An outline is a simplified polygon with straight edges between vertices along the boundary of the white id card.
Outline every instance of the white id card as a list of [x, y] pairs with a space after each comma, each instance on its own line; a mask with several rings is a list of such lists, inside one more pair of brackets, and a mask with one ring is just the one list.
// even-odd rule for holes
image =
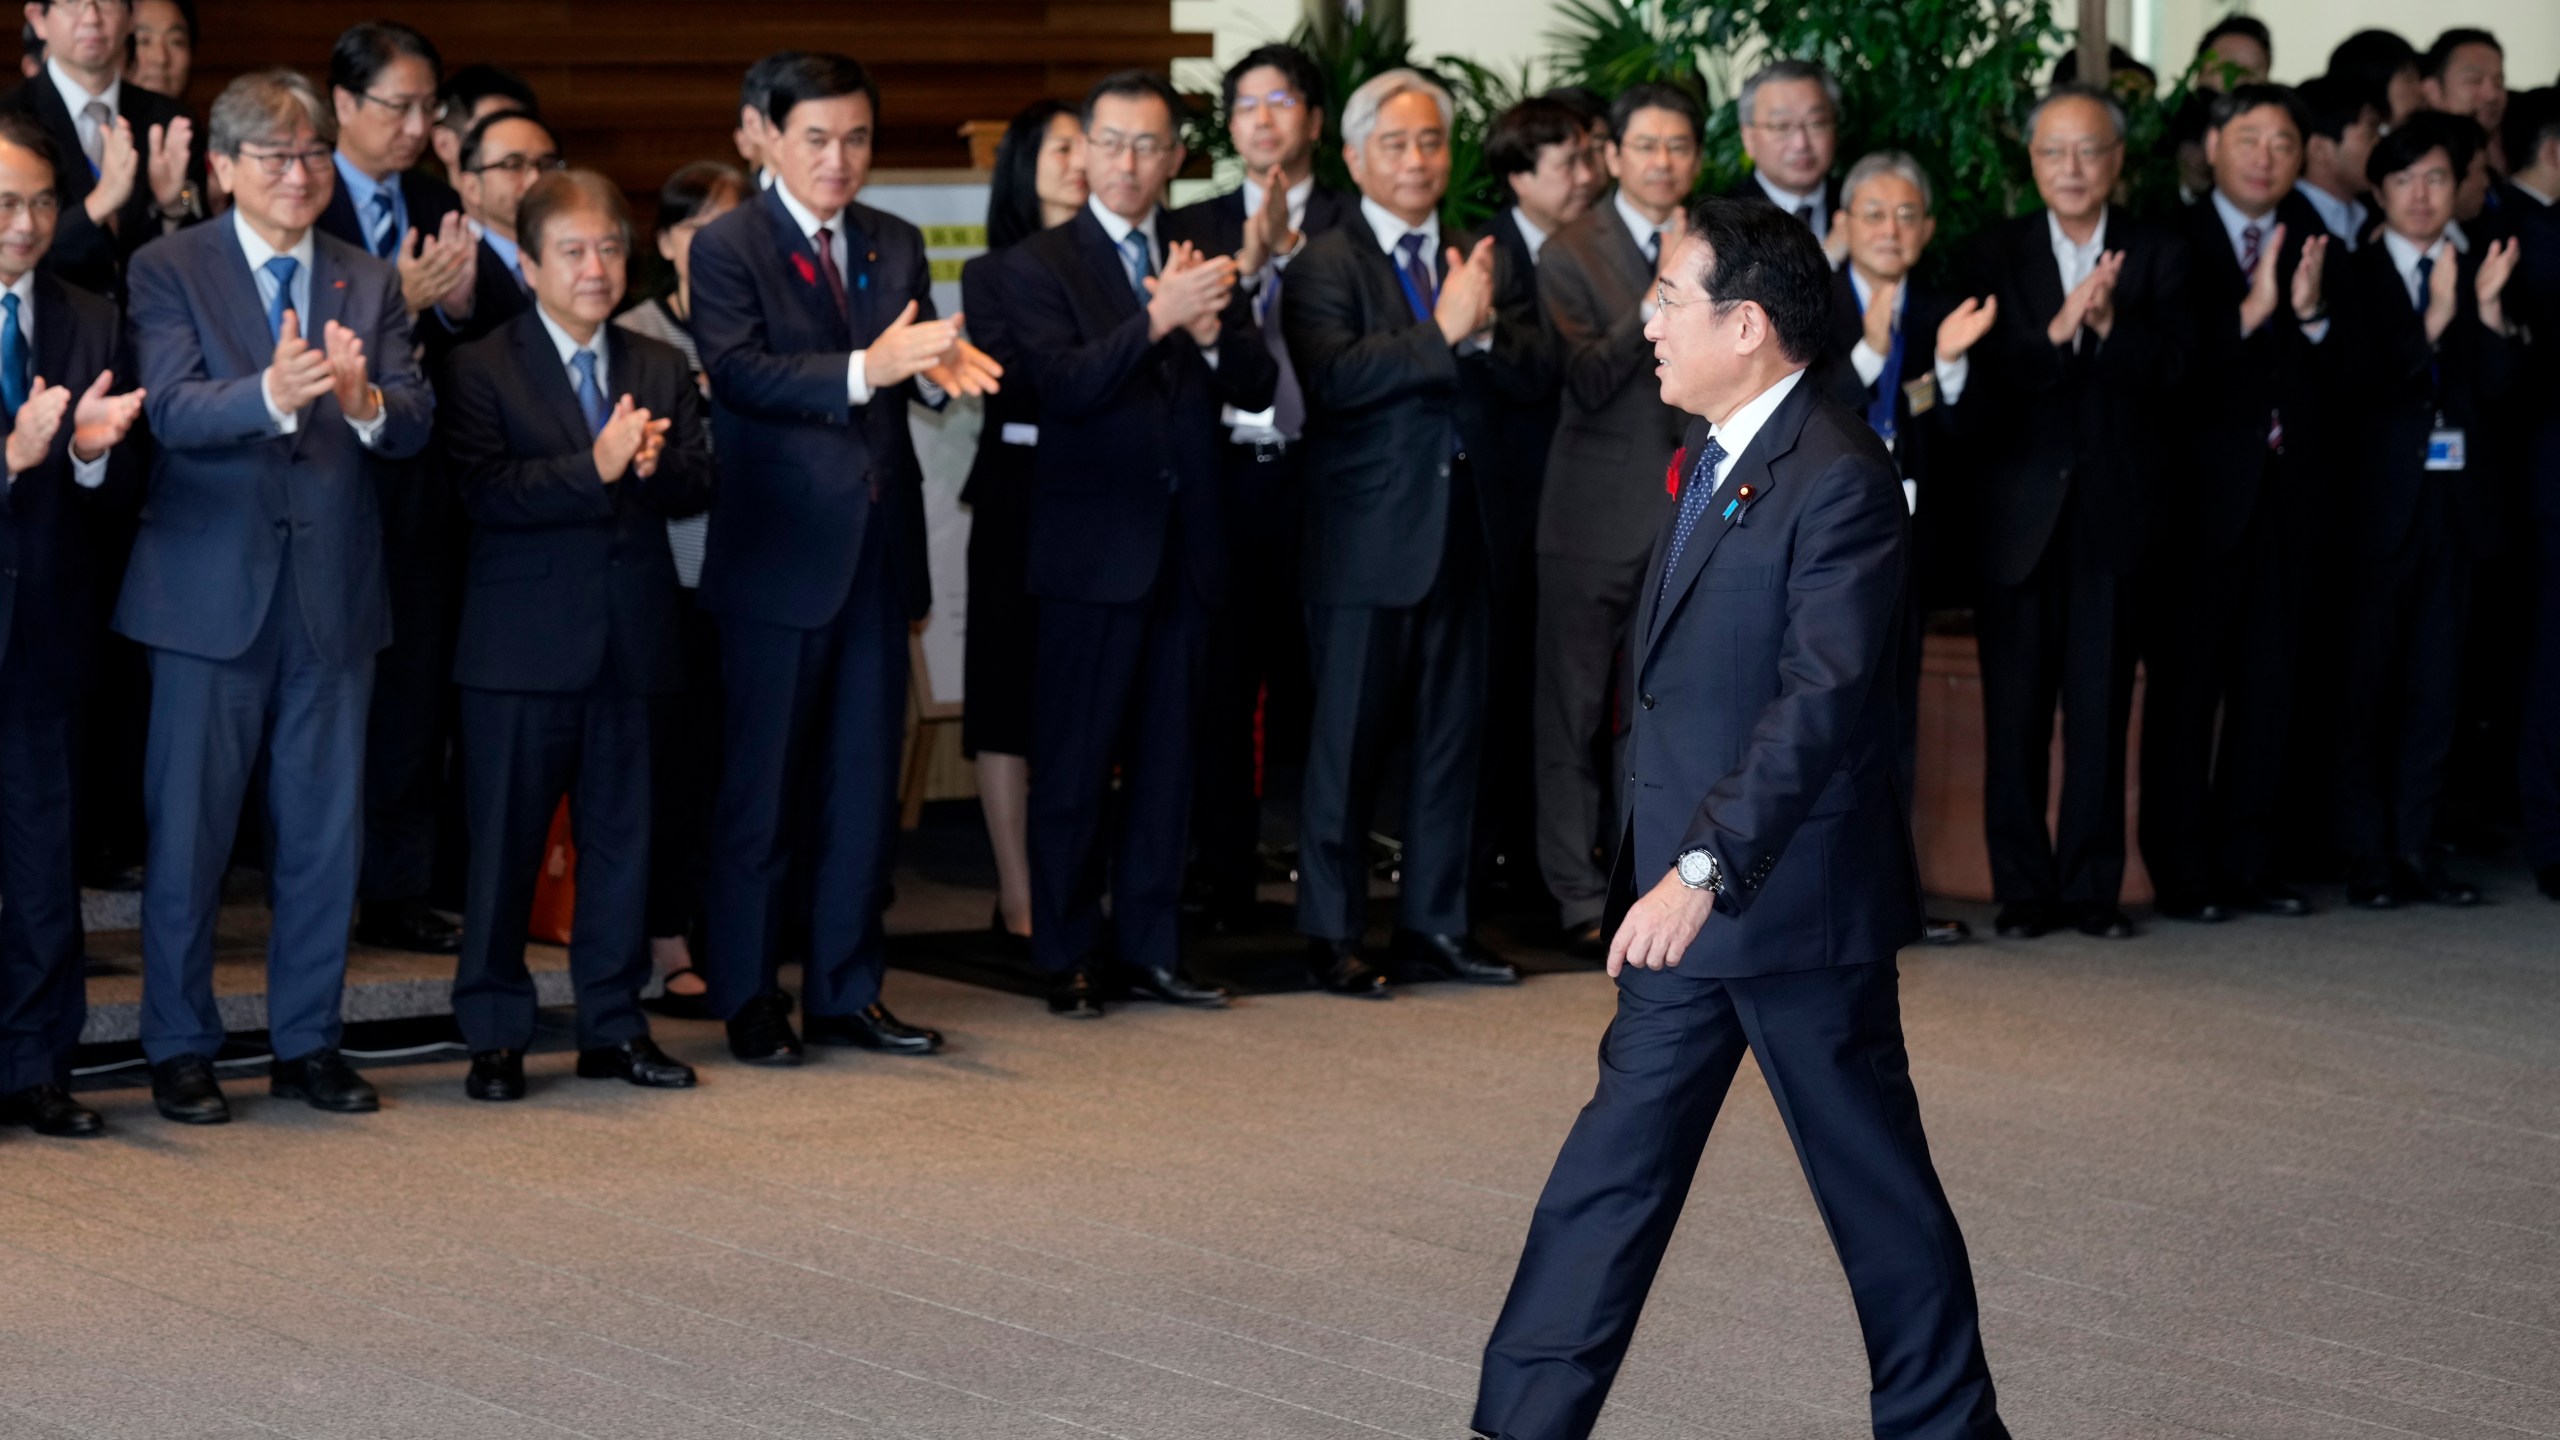
[[2466, 434], [2461, 428], [2439, 427], [2430, 432], [2424, 468], [2429, 471], [2463, 471], [2466, 467]]

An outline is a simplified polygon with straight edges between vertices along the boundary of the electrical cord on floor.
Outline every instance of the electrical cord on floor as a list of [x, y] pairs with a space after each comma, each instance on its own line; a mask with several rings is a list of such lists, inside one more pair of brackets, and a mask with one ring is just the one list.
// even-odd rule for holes
[[[443, 1041], [416, 1046], [383, 1050], [346, 1049], [341, 1052], [352, 1060], [395, 1060], [419, 1057], [444, 1051], [468, 1053], [460, 1041]], [[107, 1065], [75, 1068], [71, 1073], [74, 1078], [86, 1078], [150, 1065], [146, 1057], [137, 1057]], [[272, 1063], [276, 1057], [269, 1053], [252, 1056], [218, 1058], [212, 1063], [218, 1067], [244, 1067]]]

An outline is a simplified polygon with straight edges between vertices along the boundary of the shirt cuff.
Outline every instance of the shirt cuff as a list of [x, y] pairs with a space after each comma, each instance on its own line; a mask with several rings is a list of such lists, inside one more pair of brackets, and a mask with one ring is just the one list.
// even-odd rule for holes
[[1218, 349], [1214, 344], [1208, 347], [1202, 348], [1200, 352], [1209, 369], [1214, 372], [1218, 370], [1220, 357]]
[[1886, 363], [1886, 357], [1876, 351], [1865, 339], [1861, 338], [1850, 352], [1850, 361], [1863, 386], [1872, 387], [1882, 372]]
[[111, 449], [94, 460], [84, 461], [72, 456], [73, 481], [77, 487], [88, 490], [98, 490], [105, 483], [108, 461], [112, 453]]
[[872, 397], [872, 388], [865, 370], [867, 350], [855, 350], [850, 354], [848, 369], [850, 403], [855, 406], [867, 404]]
[[1970, 355], [1963, 355], [1951, 361], [1940, 360], [1935, 363], [1934, 369], [1940, 401], [1950, 405], [1958, 403], [1969, 378]]
[[299, 431], [299, 412], [282, 410], [276, 403], [271, 391], [265, 383], [264, 371], [258, 376], [258, 386], [262, 401], [277, 433], [283, 435], [293, 435]]
[[945, 391], [929, 377], [921, 373], [914, 378], [920, 397], [930, 407], [938, 408], [946, 402], [949, 397]]
[[348, 422], [362, 444], [369, 449], [376, 448], [377, 441], [387, 423], [387, 404], [368, 421], [359, 421], [350, 416]]
[[2324, 316], [2320, 319], [2300, 322], [2301, 332], [2307, 342], [2315, 345], [2323, 343], [2328, 336], [2331, 326], [2330, 318]]

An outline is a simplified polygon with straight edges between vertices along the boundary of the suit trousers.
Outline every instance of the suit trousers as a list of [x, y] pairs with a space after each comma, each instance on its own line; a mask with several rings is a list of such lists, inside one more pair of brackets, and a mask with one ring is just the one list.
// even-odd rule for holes
[[2532, 646], [2529, 657], [2520, 752], [2520, 803], [2526, 861], [2537, 869], [2560, 864], [2560, 524], [2546, 519], [2537, 529], [2535, 558], [2535, 601]]
[[1302, 798], [1298, 929], [1307, 936], [1328, 940], [1356, 940], [1366, 929], [1369, 830], [1384, 764], [1397, 738], [1411, 741], [1401, 833], [1400, 927], [1430, 933], [1464, 933], [1470, 928], [1469, 879], [1484, 711], [1489, 595], [1481, 535], [1470, 490], [1461, 483], [1452, 499], [1452, 523], [1434, 584], [1418, 605], [1397, 608], [1308, 604], [1305, 621], [1316, 688]]
[[2470, 576], [2447, 485], [2426, 491], [2409, 535], [2395, 555], [2367, 565], [2348, 599], [2343, 711], [2340, 722], [2337, 804], [2341, 844], [2348, 859], [2351, 884], [2388, 885], [2393, 860], [2419, 855], [2433, 839], [2456, 729], [2460, 668]]
[[[393, 465], [394, 477], [386, 482], [384, 567], [393, 621], [394, 643], [378, 657], [366, 748], [364, 860], [358, 890], [365, 901], [425, 900], [436, 876], [440, 828], [448, 787], [455, 700], [452, 679], [462, 563], [447, 503], [434, 501], [449, 482], [430, 457]], [[413, 486], [427, 491], [402, 504], [398, 499]]]
[[603, 1048], [645, 1035], [649, 1030], [637, 997], [651, 975], [645, 926], [651, 837], [651, 698], [626, 692], [608, 678], [583, 694], [540, 694], [461, 689], [459, 708], [470, 857], [463, 942], [453, 988], [454, 1014], [471, 1051], [529, 1048], [536, 1026], [537, 990], [525, 963], [527, 927], [555, 810], [566, 796], [577, 852], [570, 960], [579, 1048]]
[[1302, 449], [1275, 454], [1232, 443], [1221, 448], [1230, 535], [1230, 603], [1211, 615], [1211, 639], [1206, 654], [1194, 828], [1198, 877], [1203, 887], [1221, 902], [1250, 902], [1260, 878], [1261, 794], [1274, 757], [1294, 757], [1303, 748], [1309, 697], [1307, 638], [1299, 596]]
[[885, 959], [882, 921], [894, 858], [904, 725], [909, 702], [909, 628], [884, 544], [889, 512], [874, 510], [846, 600], [827, 624], [808, 630], [722, 615], [719, 638], [725, 699], [723, 768], [713, 822], [714, 847], [705, 898], [710, 965], [705, 977], [711, 1008], [725, 1018], [755, 995], [773, 991], [787, 925], [786, 894], [796, 858], [810, 877], [809, 946], [801, 1001], [812, 1016], [850, 1015], [879, 1001]]
[[1579, 1440], [1590, 1433], [1620, 1366], [1731, 1082], [1746, 1051], [1756, 1058], [1845, 1271], [1871, 1366], [1873, 1432], [1884, 1440], [2006, 1440], [1979, 1335], [1978, 1312], [1964, 1240], [1929, 1157], [1899, 1017], [1897, 967], [1889, 956], [1874, 963], [1725, 980], [1630, 968], [1619, 980], [1619, 1008], [1601, 1043], [1597, 1091], [1576, 1119], [1537, 1205], [1515, 1279], [1486, 1348], [1473, 1426], [1495, 1440]]
[[[2090, 561], [2075, 540], [2075, 515], [2068, 509], [2042, 560], [2021, 585], [1985, 585], [1976, 613], [1986, 741], [1985, 815], [1995, 897], [2004, 905], [2028, 902], [2112, 907], [2119, 902], [2125, 859], [2125, 791], [2135, 640], [2129, 581]], [[2047, 826], [2052, 733], [2058, 699], [2063, 723], [2063, 774], [2058, 826]]]
[[684, 657], [684, 687], [651, 700], [651, 850], [647, 929], [652, 938], [690, 937], [702, 920], [704, 884], [710, 861], [711, 824], [720, 779], [723, 704], [717, 621], [695, 603], [695, 591], [685, 590], [677, 618], [676, 642]]
[[140, 1031], [145, 1054], [155, 1064], [185, 1053], [214, 1058], [226, 1034], [213, 991], [213, 944], [222, 886], [248, 788], [263, 759], [269, 824], [271, 924], [267, 957], [267, 1009], [273, 1054], [296, 1059], [338, 1042], [346, 958], [363, 841], [364, 752], [373, 660], [338, 665], [319, 654], [311, 643], [288, 548], [266, 618], [247, 650], [234, 660], [212, 660], [168, 650], [152, 651], [152, 706], [145, 779], [149, 847], [142, 901], [145, 976]]
[[73, 836], [73, 702], [54, 677], [35, 675], [22, 659], [30, 647], [21, 640], [0, 663], [0, 1095], [64, 1079], [86, 1015], [82, 928]]
[[[1179, 908], [1195, 779], [1195, 736], [1211, 615], [1188, 581], [1175, 526], [1168, 526], [1167, 554], [1149, 596], [1120, 606], [1047, 599], [1040, 601], [1029, 826], [1034, 960], [1053, 976], [1097, 962], [1107, 864], [1115, 956], [1127, 966], [1166, 970], [1180, 962]], [[1116, 765], [1120, 778], [1115, 807], [1112, 780]]]
[[2273, 831], [2292, 732], [2293, 661], [2301, 625], [2302, 551], [2281, 520], [2284, 459], [2270, 455], [2256, 512], [2229, 554], [2167, 565], [2145, 580], [2145, 693], [2140, 836], [2144, 858], [2158, 894], [2174, 903], [2193, 904], [2235, 886], [2271, 879]]
[[1600, 843], [1617, 828], [1607, 811], [1617, 792], [1602, 764], [1614, 710], [1610, 684], [1646, 569], [1646, 560], [1610, 562], [1555, 555], [1539, 555], [1533, 740], [1538, 816], [1538, 865], [1567, 929], [1598, 921], [1607, 901], [1608, 874]]

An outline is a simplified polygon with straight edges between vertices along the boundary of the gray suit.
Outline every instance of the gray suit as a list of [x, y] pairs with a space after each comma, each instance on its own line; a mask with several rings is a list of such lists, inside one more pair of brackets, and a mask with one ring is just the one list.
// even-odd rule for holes
[[1612, 656], [1622, 642], [1650, 546], [1660, 528], [1667, 462], [1680, 441], [1684, 417], [1660, 400], [1641, 312], [1656, 273], [1614, 203], [1602, 203], [1556, 233], [1539, 256], [1539, 294], [1558, 343], [1562, 378], [1561, 416], [1549, 454], [1537, 525], [1538, 603], [1533, 730], [1540, 869], [1568, 928], [1601, 918], [1608, 876], [1594, 854], [1603, 833], [1604, 776], [1594, 755], [1606, 728]]
[[247, 786], [264, 756], [274, 840], [268, 1010], [275, 1054], [289, 1060], [334, 1043], [360, 850], [364, 735], [375, 654], [392, 640], [376, 489], [380, 460], [417, 454], [430, 434], [432, 399], [417, 370], [396, 268], [325, 235], [315, 235], [300, 316], [314, 342], [333, 319], [357, 332], [384, 400], [380, 427], [369, 450], [330, 396], [302, 409], [288, 435], [267, 412], [262, 378], [274, 350], [273, 332], [234, 219], [182, 230], [137, 252], [128, 275], [128, 330], [158, 451], [114, 627], [150, 650], [154, 692], [144, 781], [150, 841], [144, 898], [144, 1051], [156, 1063], [187, 1052], [213, 1057], [224, 1035], [211, 987], [213, 929], [221, 881]]

